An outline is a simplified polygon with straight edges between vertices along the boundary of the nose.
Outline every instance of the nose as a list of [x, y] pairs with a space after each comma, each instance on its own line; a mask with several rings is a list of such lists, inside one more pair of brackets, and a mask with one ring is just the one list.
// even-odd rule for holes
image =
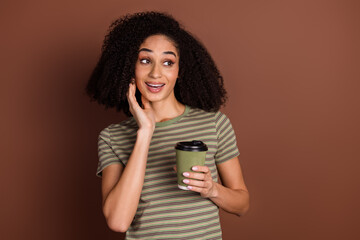
[[161, 69], [159, 65], [160, 64], [155, 63], [155, 65], [154, 63], [150, 73], [150, 77], [155, 78], [161, 78], [162, 74], [161, 73]]

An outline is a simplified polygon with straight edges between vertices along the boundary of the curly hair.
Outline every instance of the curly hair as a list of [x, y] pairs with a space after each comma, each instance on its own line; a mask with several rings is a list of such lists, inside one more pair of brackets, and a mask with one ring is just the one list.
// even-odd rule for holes
[[[204, 46], [193, 36], [188, 32], [169, 14], [157, 12], [140, 12], [122, 17], [114, 21], [110, 26], [109, 31], [105, 38], [102, 48], [102, 53], [98, 62], [90, 77], [86, 87], [86, 92], [90, 97], [92, 101], [94, 100], [108, 108], [115, 107], [117, 111], [123, 111], [126, 115], [131, 116], [126, 96], [131, 80], [135, 75], [135, 66], [138, 56], [139, 46], [150, 36], [160, 34], [166, 36], [174, 42], [180, 56], [179, 61], [179, 75], [175, 85], [174, 91], [176, 99], [183, 104], [196, 108], [202, 109], [209, 112], [218, 110], [225, 103], [227, 98], [222, 77], [212, 58]], [[136, 97], [141, 106], [141, 94], [137, 89]]]

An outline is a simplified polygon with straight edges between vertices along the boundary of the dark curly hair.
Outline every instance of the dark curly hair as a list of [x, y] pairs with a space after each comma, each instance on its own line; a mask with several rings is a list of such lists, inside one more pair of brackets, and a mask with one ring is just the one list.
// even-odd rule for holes
[[[161, 34], [166, 36], [174, 42], [180, 56], [179, 65], [179, 75], [174, 90], [175, 96], [178, 101], [189, 106], [202, 109], [209, 112], [218, 110], [226, 102], [226, 92], [223, 85], [223, 79], [210, 55], [204, 46], [193, 36], [182, 27], [172, 16], [165, 13], [153, 12], [141, 12], [122, 17], [112, 23], [103, 43], [101, 56], [86, 86], [86, 93], [94, 100], [108, 108], [116, 107], [117, 112], [123, 110], [126, 115], [131, 116], [126, 96], [131, 80], [135, 74], [135, 66], [138, 56], [139, 47], [143, 43], [145, 39], [152, 35]], [[136, 95], [138, 101], [141, 105], [141, 96], [138, 89]]]

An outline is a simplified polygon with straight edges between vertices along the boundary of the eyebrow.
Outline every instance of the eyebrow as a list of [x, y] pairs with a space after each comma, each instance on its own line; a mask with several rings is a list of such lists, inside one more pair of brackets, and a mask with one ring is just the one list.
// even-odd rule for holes
[[[145, 48], [143, 48], [139, 50], [139, 52], [143, 51], [147, 52], [151, 52], [152, 54], [153, 51], [149, 49]], [[175, 53], [172, 51], [166, 51], [162, 53], [165, 54], [170, 54], [175, 56], [176, 57], [177, 57]]]

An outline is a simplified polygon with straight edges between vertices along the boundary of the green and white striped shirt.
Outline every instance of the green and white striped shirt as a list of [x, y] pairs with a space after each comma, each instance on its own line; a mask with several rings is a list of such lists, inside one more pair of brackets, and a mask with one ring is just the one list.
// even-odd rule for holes
[[[137, 211], [133, 221], [126, 235], [126, 239], [215, 239], [222, 239], [218, 208], [211, 200], [201, 197], [199, 193], [179, 189], [177, 183], [177, 177], [173, 168], [175, 164], [175, 143], [183, 141], [201, 140], [208, 146], [205, 165], [209, 167], [214, 181], [218, 181], [216, 165], [231, 159], [239, 155], [234, 132], [229, 119], [222, 112], [207, 112], [186, 106], [185, 112], [181, 115], [168, 121], [156, 123], [155, 130], [150, 145], [144, 182]], [[118, 124], [113, 124], [101, 131], [98, 141], [99, 159], [97, 174], [100, 178], [103, 169], [111, 164], [122, 164], [126, 167], [127, 162], [131, 153], [136, 139], [138, 126], [132, 117]]]

